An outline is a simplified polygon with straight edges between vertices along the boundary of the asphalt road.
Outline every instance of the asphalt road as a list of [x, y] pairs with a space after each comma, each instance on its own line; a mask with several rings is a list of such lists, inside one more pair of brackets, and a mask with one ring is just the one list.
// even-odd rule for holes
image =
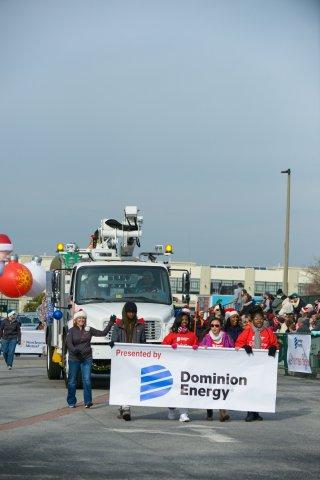
[[264, 422], [244, 423], [244, 412], [231, 412], [231, 422], [220, 423], [216, 414], [213, 422], [205, 421], [205, 411], [191, 409], [190, 414], [192, 421], [187, 424], [167, 420], [167, 410], [159, 408], [133, 408], [133, 421], [118, 420], [116, 408], [107, 404], [108, 393], [106, 379], [94, 381], [95, 406], [89, 411], [80, 406], [72, 410], [65, 407], [66, 390], [62, 381], [49, 381], [46, 376], [44, 359], [21, 357], [16, 359], [13, 370], [9, 372], [0, 359], [0, 445], [1, 461], [0, 478], [7, 479], [111, 479], [255, 479], [259, 478], [300, 480], [319, 479], [320, 455], [320, 380], [279, 375], [278, 387], [277, 414], [264, 414]]

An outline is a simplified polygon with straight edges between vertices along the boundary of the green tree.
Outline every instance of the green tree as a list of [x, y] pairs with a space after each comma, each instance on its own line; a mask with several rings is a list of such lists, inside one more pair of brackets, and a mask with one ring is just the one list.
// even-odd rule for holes
[[37, 309], [41, 304], [44, 298], [45, 294], [44, 292], [34, 297], [32, 300], [28, 301], [24, 307], [23, 311], [26, 312], [33, 312], [37, 310]]

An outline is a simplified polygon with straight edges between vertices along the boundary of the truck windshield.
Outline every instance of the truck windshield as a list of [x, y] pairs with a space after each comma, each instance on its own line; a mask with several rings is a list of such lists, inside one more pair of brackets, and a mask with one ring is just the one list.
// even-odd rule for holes
[[92, 265], [90, 266], [80, 267], [76, 275], [75, 288], [75, 300], [77, 304], [81, 304], [105, 302], [123, 302], [130, 301], [146, 303], [171, 304], [172, 300], [171, 295], [169, 279], [167, 269], [162, 267], [134, 266], [122, 266], [118, 265], [96, 266]]

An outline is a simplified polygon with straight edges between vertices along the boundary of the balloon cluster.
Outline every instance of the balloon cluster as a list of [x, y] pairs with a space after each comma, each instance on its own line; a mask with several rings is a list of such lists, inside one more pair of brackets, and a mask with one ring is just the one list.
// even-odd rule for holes
[[41, 265], [41, 259], [38, 257], [34, 257], [31, 262], [24, 265], [18, 262], [17, 256], [9, 258], [13, 250], [13, 245], [9, 237], [5, 234], [0, 234], [0, 292], [10, 298], [16, 298], [25, 295], [30, 297], [34, 297], [42, 292], [45, 287], [46, 274], [45, 270]]

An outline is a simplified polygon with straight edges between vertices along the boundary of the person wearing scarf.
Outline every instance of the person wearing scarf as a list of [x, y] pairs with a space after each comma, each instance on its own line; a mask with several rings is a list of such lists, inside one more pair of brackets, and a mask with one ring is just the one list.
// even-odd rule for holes
[[[110, 345], [112, 349], [115, 342], [126, 343], [146, 343], [146, 339], [145, 322], [143, 318], [137, 318], [137, 305], [133, 302], [126, 302], [122, 311], [122, 319], [116, 319], [114, 327], [112, 332]], [[118, 418], [123, 419], [126, 421], [131, 421], [131, 411], [130, 406], [124, 405], [119, 408], [119, 413]]]
[[[278, 346], [277, 338], [274, 333], [270, 328], [264, 326], [264, 315], [261, 307], [256, 307], [252, 314], [252, 324], [246, 327], [236, 340], [235, 347], [237, 350], [243, 347], [248, 355], [253, 354], [253, 349], [263, 349], [267, 350], [269, 356], [275, 357]], [[263, 419], [258, 412], [247, 412], [246, 422], [250, 422]]]
[[[220, 319], [212, 319], [210, 326], [210, 330], [204, 337], [199, 346], [218, 348], [232, 348], [235, 346], [233, 341], [226, 332], [221, 330], [221, 323]], [[226, 410], [220, 408], [219, 413], [220, 423], [231, 419]], [[213, 409], [207, 409], [207, 420], [213, 420]]]
[[[191, 324], [189, 315], [187, 313], [183, 313], [177, 317], [173, 325], [169, 334], [163, 339], [162, 344], [167, 345], [171, 345], [172, 349], [176, 349], [178, 345], [187, 346], [192, 346], [193, 350], [198, 348], [198, 343], [197, 338], [195, 334], [191, 329]], [[187, 409], [183, 409], [179, 409], [180, 416], [179, 420], [182, 422], [189, 422], [190, 420]], [[175, 418], [175, 408], [169, 408], [168, 419], [173, 421]]]

